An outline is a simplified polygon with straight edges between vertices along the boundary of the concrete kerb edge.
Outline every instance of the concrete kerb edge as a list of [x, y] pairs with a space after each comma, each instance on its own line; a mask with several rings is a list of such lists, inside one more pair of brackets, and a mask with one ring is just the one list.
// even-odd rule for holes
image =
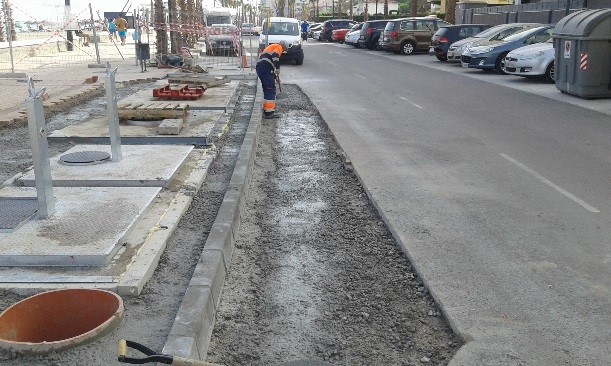
[[[262, 114], [260, 106], [262, 102], [262, 89], [258, 84], [250, 120], [245, 139], [237, 159], [236, 165], [244, 166], [246, 171], [233, 172], [231, 180], [232, 185], [226, 194], [222, 204], [226, 212], [217, 216], [206, 242], [197, 265], [163, 349], [162, 353], [182, 357], [205, 359], [215, 322], [215, 315], [220, 299], [223, 284], [230, 265], [235, 239], [243, 213], [243, 207], [248, 188], [247, 183], [252, 173], [252, 168], [257, 147], [256, 138], [261, 121]], [[187, 316], [192, 322], [187, 326], [183, 323]], [[210, 296], [201, 296], [202, 292], [207, 290]]]
[[324, 118], [323, 113], [321, 113], [322, 119], [335, 142], [339, 147], [342, 153], [340, 158], [345, 159], [344, 166], [349, 169], [354, 173], [365, 192], [383, 221], [400, 247], [402, 251], [408, 258], [414, 269], [433, 298], [438, 305], [445, 318], [447, 319], [451, 328], [461, 340], [463, 342], [463, 346], [468, 342], [468, 338], [462, 333], [457, 325], [456, 321], [452, 319], [447, 312], [445, 304], [440, 300], [438, 295], [432, 290], [418, 265], [409, 252], [406, 244], [397, 231], [392, 225], [390, 221], [373, 195], [371, 191], [359, 173], [352, 164], [349, 156], [345, 151], [329, 125]]

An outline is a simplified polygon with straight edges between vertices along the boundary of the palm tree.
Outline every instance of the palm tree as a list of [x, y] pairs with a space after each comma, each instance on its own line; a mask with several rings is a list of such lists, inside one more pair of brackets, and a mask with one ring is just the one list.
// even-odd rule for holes
[[163, 0], [155, 0], [154, 4], [153, 15], [154, 23], [154, 27], [156, 34], [156, 51], [158, 55], [167, 54], [168, 48], [168, 36], [166, 28], [165, 17], [165, 10]]

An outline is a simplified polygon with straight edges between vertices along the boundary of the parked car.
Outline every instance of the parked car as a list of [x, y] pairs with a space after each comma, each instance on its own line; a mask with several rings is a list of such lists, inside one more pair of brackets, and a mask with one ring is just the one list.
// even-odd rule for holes
[[504, 68], [506, 55], [511, 51], [526, 45], [534, 44], [544, 42], [551, 38], [554, 30], [553, 24], [524, 30], [506, 37], [501, 41], [496, 42], [469, 48], [470, 55], [470, 59], [468, 63], [468, 67], [486, 70], [494, 70], [501, 74], [505, 74]]
[[317, 38], [319, 37], [314, 37], [314, 33], [317, 31], [320, 31], [322, 27], [322, 23], [315, 23], [317, 24], [310, 25], [308, 33], [309, 38], [319, 39]]
[[351, 28], [350, 32], [347, 33], [345, 37], [345, 44], [350, 45], [357, 47], [359, 47], [358, 42], [359, 37], [360, 39], [360, 31], [363, 27], [363, 23], [357, 23]]
[[435, 17], [414, 17], [410, 18], [395, 19], [388, 22], [383, 32], [379, 44], [382, 49], [406, 55], [412, 54], [416, 51], [423, 51], [428, 50], [431, 38], [440, 27], [449, 25], [451, 24]]
[[555, 51], [553, 45], [553, 39], [550, 38], [548, 41], [541, 43], [524, 46], [509, 52], [505, 58], [504, 69], [505, 73], [526, 77], [542, 77], [547, 81], [551, 83], [555, 83], [555, 72], [554, 68], [555, 60]]
[[206, 55], [238, 55], [241, 48], [241, 45], [239, 39], [239, 31], [238, 27], [232, 24], [213, 24], [208, 29], [208, 33], [206, 39], [207, 44], [206, 51]]
[[332, 31], [332, 33], [331, 40], [335, 42], [344, 43], [346, 34], [350, 31], [350, 29], [346, 29], [342, 28], [343, 29], [337, 29]]
[[245, 35], [254, 35], [259, 36], [262, 30], [262, 27], [258, 26], [257, 26], [253, 23], [243, 23], [242, 26], [242, 34]]
[[320, 29], [315, 31], [314, 31], [313, 35], [313, 39], [315, 39], [319, 41], [322, 41], [321, 36], [322, 30]]
[[491, 27], [490, 25], [482, 24], [462, 24], [458, 25], [451, 25], [440, 27], [431, 39], [431, 44], [429, 48], [429, 54], [436, 56], [439, 61], [447, 61], [447, 53], [450, 45], [459, 40], [474, 36]]
[[544, 25], [539, 23], [513, 23], [509, 24], [503, 24], [492, 27], [472, 37], [457, 41], [451, 44], [447, 52], [447, 62], [460, 62], [463, 52], [471, 46], [477, 45], [481, 42], [493, 41], [494, 40], [499, 40], [507, 36], [525, 29]]
[[302, 46], [302, 42], [300, 28], [300, 21], [294, 18], [280, 17], [270, 17], [268, 22], [266, 18], [263, 23], [264, 27], [259, 39], [259, 51], [262, 51], [265, 47], [267, 42], [272, 43], [283, 41], [287, 43], [288, 48], [281, 57], [281, 61], [295, 61], [295, 65], [302, 65], [304, 60], [304, 54]]
[[328, 20], [323, 23], [319, 40], [324, 41], [331, 41], [332, 31], [336, 29], [350, 29], [357, 22], [347, 19], [334, 19], [332, 20]]
[[379, 45], [378, 43], [382, 33], [389, 21], [390, 20], [373, 20], [371, 21], [367, 21], [363, 23], [363, 26], [360, 32], [360, 36], [358, 42], [359, 46], [371, 49], [379, 49]]

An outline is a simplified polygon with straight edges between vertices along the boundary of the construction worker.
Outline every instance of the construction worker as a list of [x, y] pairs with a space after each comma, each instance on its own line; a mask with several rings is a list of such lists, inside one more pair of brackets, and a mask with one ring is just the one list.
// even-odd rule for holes
[[261, 81], [263, 92], [263, 118], [270, 119], [279, 117], [279, 114], [275, 112], [276, 106], [276, 80], [280, 83], [280, 58], [282, 54], [288, 47], [286, 41], [281, 41], [278, 43], [269, 44], [260, 54], [256, 67], [257, 75]]

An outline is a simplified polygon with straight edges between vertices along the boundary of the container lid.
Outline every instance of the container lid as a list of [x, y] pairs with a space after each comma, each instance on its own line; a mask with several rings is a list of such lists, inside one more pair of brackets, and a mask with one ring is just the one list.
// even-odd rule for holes
[[582, 10], [568, 15], [560, 20], [555, 27], [554, 32], [554, 38], [562, 38], [562, 36], [575, 37], [587, 37], [592, 36], [603, 37], [603, 39], [611, 39], [611, 9], [594, 9], [590, 10]]

